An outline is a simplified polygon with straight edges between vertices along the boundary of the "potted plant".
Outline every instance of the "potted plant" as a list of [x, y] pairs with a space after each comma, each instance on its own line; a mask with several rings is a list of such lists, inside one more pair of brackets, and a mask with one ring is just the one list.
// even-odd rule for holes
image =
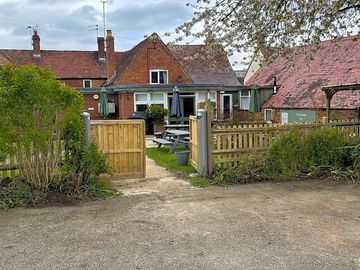
[[158, 133], [166, 131], [165, 130], [165, 124], [164, 117], [168, 115], [168, 110], [164, 108], [163, 107], [163, 106], [155, 104], [151, 104], [147, 110], [147, 112], [148, 116], [153, 119], [154, 127], [154, 133]]

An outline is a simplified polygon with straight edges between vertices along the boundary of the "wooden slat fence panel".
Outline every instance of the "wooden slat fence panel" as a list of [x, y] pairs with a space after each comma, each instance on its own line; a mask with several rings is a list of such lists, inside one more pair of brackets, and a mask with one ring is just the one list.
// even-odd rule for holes
[[[286, 125], [274, 124], [262, 124], [231, 126], [226, 127], [222, 126], [213, 127], [211, 133], [213, 137], [213, 146], [212, 153], [213, 167], [220, 167], [229, 168], [239, 165], [241, 158], [244, 154], [265, 151], [271, 146], [273, 142], [279, 138], [285, 133], [295, 128], [303, 131], [305, 134], [314, 129], [318, 129], [324, 126], [324, 124], [316, 123], [305, 123], [303, 124]], [[350, 136], [360, 136], [360, 122], [356, 121], [334, 121], [325, 126], [336, 127]]]
[[[33, 160], [36, 155], [36, 152], [32, 151], [31, 153], [23, 151], [19, 155], [19, 160], [17, 159], [17, 155], [18, 153], [11, 155], [7, 156], [5, 160], [1, 161], [0, 162], [0, 179], [8, 177], [13, 177], [17, 176], [21, 174], [21, 157], [27, 155], [25, 156], [30, 156]], [[59, 157], [60, 162], [62, 162], [64, 157], [64, 150], [63, 141], [57, 141], [59, 142], [54, 142], [54, 143], [52, 147], [53, 154], [52, 152], [52, 157], [56, 155]], [[34, 166], [36, 166], [35, 163]]]
[[106, 120], [102, 121], [91, 121], [91, 134], [92, 138], [97, 144], [99, 148], [107, 157], [107, 163], [114, 174], [122, 178], [144, 178], [146, 171], [146, 161], [145, 148], [146, 144], [145, 129], [145, 122], [142, 120]]
[[190, 161], [192, 166], [196, 169], [197, 169], [198, 159], [198, 144], [197, 125], [197, 120], [196, 116], [191, 116], [190, 115], [189, 120], [190, 142]]

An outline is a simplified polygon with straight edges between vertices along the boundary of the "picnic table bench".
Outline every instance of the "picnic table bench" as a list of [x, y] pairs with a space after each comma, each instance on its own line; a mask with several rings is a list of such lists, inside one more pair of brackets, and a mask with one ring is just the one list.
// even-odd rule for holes
[[189, 142], [189, 133], [188, 131], [178, 130], [166, 130], [162, 138], [153, 139], [153, 142], [157, 143], [159, 148], [163, 145], [171, 145], [169, 152], [169, 153], [173, 153], [175, 149], [178, 145], [183, 145], [188, 146]]

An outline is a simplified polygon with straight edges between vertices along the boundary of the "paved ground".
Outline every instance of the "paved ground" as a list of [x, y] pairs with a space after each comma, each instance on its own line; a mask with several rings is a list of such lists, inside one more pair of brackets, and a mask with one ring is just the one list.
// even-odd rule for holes
[[[54, 207], [35, 209], [19, 209], [7, 212], [0, 212], [0, 269], [204, 269], [208, 270], [217, 269], [360, 269], [360, 185], [344, 184], [326, 181], [320, 181], [289, 183], [271, 183], [244, 185], [227, 188], [212, 187], [205, 189], [193, 188], [161, 170], [154, 174], [159, 174], [159, 179], [151, 178], [141, 183], [116, 184], [126, 190], [128, 195], [112, 200], [84, 203], [78, 206]], [[170, 188], [161, 189], [159, 183], [169, 183]]]

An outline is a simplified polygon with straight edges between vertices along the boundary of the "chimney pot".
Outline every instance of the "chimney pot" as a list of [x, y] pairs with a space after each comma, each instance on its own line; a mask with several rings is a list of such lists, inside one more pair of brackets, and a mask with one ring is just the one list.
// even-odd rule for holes
[[40, 48], [40, 38], [37, 32], [37, 30], [34, 30], [34, 33], [32, 37], [33, 51], [33, 56], [36, 57], [41, 57]]

